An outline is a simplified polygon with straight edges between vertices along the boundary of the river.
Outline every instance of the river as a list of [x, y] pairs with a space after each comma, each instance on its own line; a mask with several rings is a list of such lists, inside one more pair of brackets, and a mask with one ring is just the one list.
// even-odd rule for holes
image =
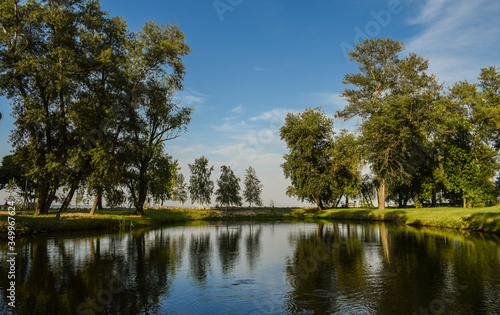
[[[467, 233], [425, 228], [420, 229], [393, 224], [380, 223], [264, 221], [266, 222], [194, 223], [151, 230], [116, 233], [82, 233], [39, 235], [16, 242], [16, 282], [15, 287], [17, 314], [500, 314], [500, 237], [496, 235]], [[7, 246], [2, 241], [0, 249], [0, 312], [9, 314], [7, 294], [9, 286]]]

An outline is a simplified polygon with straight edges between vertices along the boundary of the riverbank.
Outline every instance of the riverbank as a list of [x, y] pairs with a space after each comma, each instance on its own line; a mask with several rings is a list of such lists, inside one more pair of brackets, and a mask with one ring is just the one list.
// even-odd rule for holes
[[384, 210], [372, 209], [335, 209], [327, 210], [315, 216], [317, 218], [332, 220], [349, 220], [372, 221], [383, 221], [398, 222], [412, 226], [423, 226], [462, 230], [481, 231], [485, 232], [500, 233], [500, 206], [495, 206], [491, 207], [477, 208], [468, 209], [453, 207], [419, 208], [388, 209]]
[[[92, 216], [85, 212], [73, 210], [61, 215], [59, 220], [55, 218], [55, 212], [47, 215], [35, 216], [29, 213], [16, 213], [15, 218], [16, 235], [25, 235], [43, 233], [95, 230], [120, 230], [124, 231], [141, 228], [159, 226], [198, 220], [203, 221], [247, 219], [310, 219], [333, 220], [380, 221], [396, 222], [413, 226], [426, 226], [462, 230], [480, 231], [496, 233], [500, 233], [500, 206], [482, 208], [466, 209], [453, 207], [388, 209], [381, 211], [377, 209], [331, 209], [319, 212], [314, 208], [302, 208], [298, 209], [288, 208], [229, 209], [224, 210], [214, 209], [147, 209], [144, 216], [132, 216], [133, 210], [129, 209], [109, 210], [100, 210], [96, 215]], [[6, 234], [8, 213], [0, 210], [0, 233]]]

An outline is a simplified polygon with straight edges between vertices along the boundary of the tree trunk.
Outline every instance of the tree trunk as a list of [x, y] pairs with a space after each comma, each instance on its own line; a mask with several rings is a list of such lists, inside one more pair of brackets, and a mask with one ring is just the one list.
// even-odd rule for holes
[[97, 208], [98, 210], [102, 210], [103, 208], [103, 199], [102, 194], [100, 191], [97, 196], [98, 198], [97, 204]]
[[437, 200], [437, 196], [436, 189], [437, 188], [433, 187], [432, 192], [432, 200], [431, 198], [432, 206], [435, 207], [436, 207]]
[[43, 214], [48, 214], [50, 207], [55, 197], [57, 189], [56, 188], [52, 188], [43, 206]]
[[147, 184], [148, 186], [146, 175], [147, 169], [147, 165], [142, 163], [142, 168], [141, 166], [139, 176], [138, 193], [138, 197], [136, 205], [136, 210], [134, 214], [139, 215], [144, 215], [144, 204], [146, 200], [147, 194]]
[[398, 193], [398, 206], [399, 208], [403, 208], [403, 195], [400, 191], [400, 193]]
[[37, 201], [34, 215], [48, 214], [46, 213], [48, 212], [44, 212], [45, 206], [45, 204], [47, 200], [47, 196], [49, 192], [49, 188], [47, 183], [42, 182], [39, 186], [38, 197]]
[[98, 194], [95, 198], [92, 209], [91, 208], [90, 215], [94, 215], [97, 207], [98, 207], [99, 196]]
[[316, 196], [312, 195], [312, 197], [317, 205], [318, 206], [318, 210], [321, 211], [323, 211], [323, 205], [321, 201], [321, 199], [320, 201], [317, 197], [316, 199]]
[[463, 208], [467, 208], [467, 202], [465, 197], [463, 197]]
[[385, 192], [386, 180], [384, 179], [381, 180], [380, 189], [380, 193], [378, 209], [381, 210], [385, 210]]
[[342, 197], [343, 197], [343, 194], [341, 194], [339, 198], [337, 200], [335, 204], [335, 208], [338, 208], [340, 202]]
[[66, 212], [72, 199], [73, 199], [74, 194], [78, 186], [76, 183], [73, 183], [60, 209], [58, 213], [59, 214]]
[[134, 214], [139, 215], [144, 215], [144, 205], [146, 198], [147, 192], [141, 184], [139, 184], [139, 194], [138, 201], [136, 205], [136, 210]]

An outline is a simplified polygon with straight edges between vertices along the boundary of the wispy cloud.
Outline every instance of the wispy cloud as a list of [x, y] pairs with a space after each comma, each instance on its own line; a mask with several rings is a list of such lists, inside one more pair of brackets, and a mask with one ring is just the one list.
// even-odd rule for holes
[[243, 104], [241, 104], [236, 107], [230, 110], [231, 112], [236, 113], [242, 113], [244, 110]]
[[257, 71], [267, 71], [267, 70], [261, 67], [255, 67], [254, 70]]
[[438, 17], [445, 4], [451, 0], [430, 0], [432, 1], [427, 1], [427, 3], [423, 2], [423, 7], [420, 13], [417, 17], [413, 18], [412, 17], [409, 21], [410, 24], [419, 24], [426, 23], [430, 22], [437, 17]]
[[277, 108], [270, 111], [266, 111], [257, 116], [251, 117], [250, 120], [251, 121], [265, 120], [268, 121], [272, 120], [273, 121], [280, 121], [280, 122], [284, 121], [284, 120], [286, 116], [289, 112], [295, 112], [295, 111], [284, 108]]
[[212, 127], [215, 131], [222, 132], [233, 132], [243, 130], [246, 128], [246, 122], [244, 121], [239, 121], [235, 122], [230, 119], [231, 120], [226, 120], [227, 122], [217, 125], [212, 125]]
[[312, 95], [320, 105], [333, 105], [337, 108], [339, 109], [344, 107], [347, 103], [340, 95], [339, 93], [332, 93], [316, 92], [318, 93], [313, 93]]
[[420, 24], [424, 30], [416, 36], [407, 41], [407, 48], [429, 59], [430, 63], [430, 71], [437, 74], [438, 78], [449, 84], [459, 80], [475, 80], [482, 67], [498, 64], [498, 51], [500, 51], [500, 42], [497, 40], [500, 36], [500, 3], [496, 0], [427, 0], [418, 15], [409, 20], [409, 24]]
[[223, 120], [226, 121], [231, 121], [239, 118], [239, 116], [231, 116], [229, 117], [224, 117]]
[[188, 90], [178, 92], [176, 93], [175, 98], [176, 102], [184, 106], [190, 106], [203, 103], [206, 101], [207, 95], [201, 93], [195, 90], [191, 89], [186, 89]]

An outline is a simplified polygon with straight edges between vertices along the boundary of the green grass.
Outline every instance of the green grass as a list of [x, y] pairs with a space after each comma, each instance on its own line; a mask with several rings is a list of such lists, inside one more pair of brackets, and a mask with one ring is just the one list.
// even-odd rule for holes
[[[132, 209], [99, 210], [96, 215], [92, 216], [85, 212], [71, 210], [57, 221], [54, 211], [48, 215], [34, 216], [30, 213], [16, 213], [16, 235], [44, 233], [49, 232], [61, 232], [95, 230], [128, 230], [154, 226], [159, 226], [190, 221], [236, 220], [241, 219], [301, 219], [379, 221], [385, 221], [398, 222], [414, 226], [429, 226], [462, 230], [483, 231], [500, 233], [500, 206], [482, 208], [468, 209], [450, 207], [430, 208], [416, 208], [395, 209], [389, 208], [382, 211], [373, 208], [337, 209], [332, 209], [319, 212], [314, 208], [269, 208], [247, 209], [151, 209], [145, 210], [145, 216], [135, 216]], [[7, 212], [0, 212], [0, 232], [6, 233], [7, 228]]]
[[316, 215], [317, 218], [377, 221], [397, 221], [408, 225], [419, 226], [428, 226], [464, 230], [482, 231], [500, 233], [500, 206], [468, 209], [451, 207], [421, 208], [387, 209], [383, 210], [373, 209], [332, 209]]

